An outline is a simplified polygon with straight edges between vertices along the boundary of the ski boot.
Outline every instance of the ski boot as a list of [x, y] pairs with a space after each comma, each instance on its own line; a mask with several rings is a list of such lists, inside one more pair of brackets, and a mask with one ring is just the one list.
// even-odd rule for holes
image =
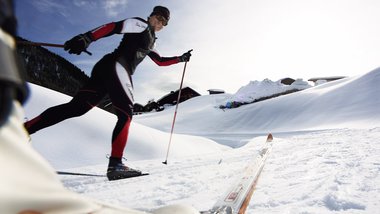
[[107, 176], [108, 180], [115, 180], [133, 177], [141, 176], [142, 174], [142, 172], [138, 170], [133, 169], [127, 166], [122, 163], [120, 158], [116, 158], [110, 157], [110, 160], [109, 165], [107, 171]]

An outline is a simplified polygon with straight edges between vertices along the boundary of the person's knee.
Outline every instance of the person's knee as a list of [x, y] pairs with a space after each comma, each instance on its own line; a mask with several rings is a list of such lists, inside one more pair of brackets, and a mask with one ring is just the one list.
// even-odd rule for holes
[[68, 103], [70, 111], [71, 111], [71, 116], [74, 117], [78, 117], [83, 115], [93, 108], [94, 106], [92, 104], [76, 100], [74, 100], [69, 103]]

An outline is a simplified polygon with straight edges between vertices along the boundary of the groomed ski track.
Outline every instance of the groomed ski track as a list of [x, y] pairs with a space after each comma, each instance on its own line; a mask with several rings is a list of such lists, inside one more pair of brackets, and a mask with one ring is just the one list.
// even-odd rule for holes
[[[214, 206], [216, 200], [224, 194], [226, 190], [236, 179], [252, 158], [259, 156], [260, 149], [265, 145], [266, 136], [255, 138], [249, 143], [241, 148], [230, 150], [222, 154], [212, 154], [200, 156], [195, 156], [172, 160], [169, 157], [168, 165], [162, 164], [162, 160], [152, 160], [132, 162], [126, 162], [129, 166], [151, 173], [147, 176], [114, 181], [108, 181], [106, 177], [89, 177], [83, 176], [59, 175], [65, 186], [72, 190], [100, 200], [125, 206], [126, 205], [130, 208], [146, 211], [170, 204], [175, 204], [182, 203], [190, 205], [201, 211], [208, 210]], [[70, 169], [64, 171], [100, 174], [105, 172], [106, 166], [98, 166]], [[104, 196], [114, 195], [114, 201]], [[122, 190], [114, 191], [119, 187], [123, 187]], [[104, 171], [99, 171], [99, 169], [104, 169]], [[224, 185], [224, 189], [219, 188]], [[174, 188], [177, 192], [172, 192]], [[146, 192], [152, 193], [154, 194], [146, 194]], [[135, 204], [130, 204], [131, 200]]]
[[[314, 212], [334, 213], [339, 212], [362, 213], [376, 213], [378, 204], [379, 168], [378, 154], [380, 153], [380, 127], [371, 129], [339, 129], [286, 133], [273, 133], [275, 138], [272, 150], [262, 171], [246, 213], [282, 213], [284, 210], [291, 213]], [[150, 160], [128, 163], [133, 167], [147, 171], [151, 174], [143, 177], [109, 182], [107, 178], [89, 177], [60, 176], [64, 185], [70, 189], [98, 200], [127, 207], [145, 211], [172, 204], [185, 204], [190, 205], [201, 211], [209, 210], [230, 185], [235, 181], [239, 173], [245, 166], [248, 160], [263, 147], [266, 136], [254, 138], [248, 145], [228, 151], [223, 154], [215, 154], [187, 157], [175, 160], [169, 159], [169, 165], [162, 164], [163, 159]], [[73, 171], [91, 173], [105, 173], [106, 165], [97, 165], [69, 170]], [[364, 139], [365, 143], [359, 143]]]

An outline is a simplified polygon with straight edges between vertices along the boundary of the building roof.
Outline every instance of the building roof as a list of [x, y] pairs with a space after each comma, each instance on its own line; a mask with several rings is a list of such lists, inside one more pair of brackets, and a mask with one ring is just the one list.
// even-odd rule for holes
[[[168, 94], [164, 96], [157, 100], [157, 103], [162, 104], [160, 105], [166, 104], [170, 104], [174, 101], [176, 102], [178, 98], [179, 89], [175, 91], [172, 91]], [[183, 87], [181, 91], [181, 97], [180, 102], [182, 102], [188, 99], [196, 96], [200, 96], [200, 94], [191, 88], [189, 87]]]

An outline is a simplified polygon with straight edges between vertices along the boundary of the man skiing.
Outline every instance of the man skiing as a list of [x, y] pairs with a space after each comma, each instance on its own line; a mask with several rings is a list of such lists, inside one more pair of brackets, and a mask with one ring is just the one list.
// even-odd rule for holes
[[140, 171], [129, 168], [122, 163], [123, 152], [127, 142], [128, 134], [133, 112], [133, 85], [131, 76], [133, 75], [138, 64], [148, 55], [158, 66], [166, 66], [182, 62], [186, 62], [190, 60], [191, 54], [187, 52], [180, 56], [170, 57], [162, 57], [153, 50], [154, 44], [156, 39], [155, 34], [168, 24], [170, 17], [170, 11], [165, 7], [156, 5], [147, 20], [140, 18], [130, 18], [116, 22], [108, 23], [86, 33], [78, 35], [69, 40], [65, 44], [65, 49], [71, 54], [80, 54], [86, 50], [90, 43], [99, 39], [116, 34], [123, 34], [123, 37], [118, 47], [111, 53], [105, 55], [102, 59], [97, 62], [93, 68], [89, 82], [81, 89], [77, 93], [70, 102], [47, 109], [40, 115], [24, 124], [29, 133], [32, 134], [42, 129], [53, 125], [66, 119], [83, 115], [99, 103], [104, 96], [108, 94], [111, 100], [118, 119], [112, 135], [112, 141], [111, 154], [107, 171], [107, 176], [109, 180], [113, 180], [142, 175]]

